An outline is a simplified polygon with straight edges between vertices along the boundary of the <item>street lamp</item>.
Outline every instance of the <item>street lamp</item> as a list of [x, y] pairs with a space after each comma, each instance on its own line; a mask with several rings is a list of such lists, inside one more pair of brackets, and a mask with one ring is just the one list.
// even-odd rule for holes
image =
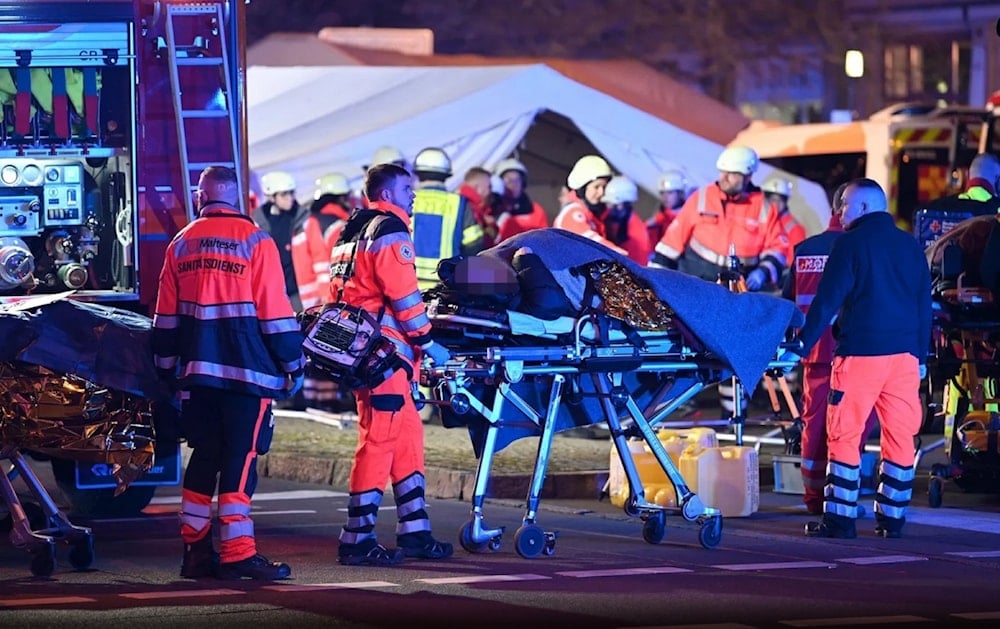
[[864, 72], [864, 56], [861, 50], [852, 49], [846, 51], [845, 56], [844, 68], [846, 76], [853, 79], [863, 78]]

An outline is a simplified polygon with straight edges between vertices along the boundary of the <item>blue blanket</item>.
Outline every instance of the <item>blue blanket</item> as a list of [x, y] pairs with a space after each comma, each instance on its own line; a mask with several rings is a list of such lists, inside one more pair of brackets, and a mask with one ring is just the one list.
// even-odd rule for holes
[[704, 346], [729, 366], [749, 391], [753, 391], [790, 327], [802, 326], [804, 316], [791, 301], [765, 294], [753, 293], [736, 294], [719, 285], [675, 271], [643, 267], [600, 244], [573, 233], [558, 229], [539, 229], [520, 234], [478, 255], [499, 258], [510, 265], [516, 251], [522, 247], [528, 247], [539, 256], [575, 306], [582, 304], [585, 281], [571, 270], [598, 260], [611, 260], [621, 264], [652, 289], [658, 297], [671, 307], [679, 319]]

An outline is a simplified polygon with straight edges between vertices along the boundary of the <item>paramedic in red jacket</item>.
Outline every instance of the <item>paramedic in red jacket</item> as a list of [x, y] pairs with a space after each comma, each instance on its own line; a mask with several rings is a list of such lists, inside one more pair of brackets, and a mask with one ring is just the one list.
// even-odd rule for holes
[[[382, 333], [393, 342], [405, 365], [375, 387], [356, 390], [358, 417], [358, 445], [350, 475], [347, 521], [339, 536], [338, 560], [344, 565], [395, 565], [405, 558], [444, 559], [453, 553], [452, 545], [433, 539], [425, 502], [423, 426], [412, 396], [412, 385], [416, 383], [416, 366], [424, 353], [437, 363], [450, 359], [448, 350], [430, 338], [431, 324], [417, 284], [414, 244], [409, 230], [414, 198], [412, 175], [405, 169], [389, 163], [371, 167], [366, 174], [365, 191], [369, 206], [352, 214], [331, 254], [331, 298], [361, 308], [375, 317], [381, 316]], [[396, 540], [398, 548], [389, 549], [377, 543], [375, 525], [387, 480], [391, 480], [397, 513]]]
[[606, 211], [606, 205], [602, 200], [605, 190], [613, 175], [609, 164], [598, 155], [586, 155], [577, 160], [567, 178], [567, 201], [553, 222], [553, 227], [573, 232], [599, 243], [622, 255], [628, 255], [627, 251], [607, 238], [606, 230], [603, 218]]
[[634, 210], [634, 205], [638, 199], [638, 188], [634, 182], [621, 174], [612, 178], [605, 188], [602, 201], [607, 208], [604, 217], [604, 223], [607, 236], [610, 241], [627, 251], [629, 257], [641, 266], [647, 266], [651, 250], [646, 225]]
[[[200, 216], [180, 231], [169, 244], [161, 273], [153, 323], [152, 342], [155, 364], [162, 376], [188, 394], [181, 411], [181, 426], [193, 452], [185, 472], [182, 494], [181, 534], [185, 547], [181, 576], [188, 578], [211, 576], [228, 579], [282, 579], [291, 576], [288, 564], [272, 562], [257, 552], [250, 504], [257, 481], [256, 456], [267, 452], [273, 432], [270, 399], [288, 397], [301, 387], [304, 364], [300, 328], [286, 294], [275, 241], [237, 209], [240, 192], [234, 170], [214, 165], [202, 172], [197, 189]], [[212, 499], [218, 488], [218, 518], [221, 524], [219, 553], [213, 550], [211, 523]]]

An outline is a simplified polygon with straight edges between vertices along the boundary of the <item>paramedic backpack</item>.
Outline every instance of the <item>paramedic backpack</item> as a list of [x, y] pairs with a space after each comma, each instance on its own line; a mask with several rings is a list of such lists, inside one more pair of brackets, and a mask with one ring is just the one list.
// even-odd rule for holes
[[[351, 389], [375, 387], [385, 381], [398, 369], [407, 367], [406, 363], [397, 353], [395, 344], [381, 333], [380, 321], [384, 308], [375, 316], [358, 307], [339, 300], [337, 302], [309, 309], [299, 317], [304, 334], [303, 351], [310, 363], [340, 385]], [[349, 244], [355, 253], [360, 242], [371, 240], [379, 224], [384, 220], [394, 220], [384, 213], [370, 210], [359, 210], [349, 220], [336, 246]], [[354, 274], [353, 254], [350, 261], [331, 268], [332, 274], [346, 279]]]

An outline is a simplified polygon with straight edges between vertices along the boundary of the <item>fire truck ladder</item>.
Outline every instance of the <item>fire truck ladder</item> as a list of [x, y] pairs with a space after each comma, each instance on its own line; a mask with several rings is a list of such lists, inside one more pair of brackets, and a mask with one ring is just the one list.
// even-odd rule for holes
[[[189, 220], [195, 219], [197, 210], [194, 206], [193, 193], [197, 188], [195, 177], [208, 166], [217, 165], [232, 168], [236, 173], [239, 190], [244, 190], [242, 170], [239, 166], [239, 147], [237, 139], [237, 121], [231, 94], [228, 89], [230, 73], [224, 25], [224, 3], [186, 4], [167, 2], [162, 4], [166, 11], [165, 41], [168, 58], [177, 128], [178, 146], [187, 189], [183, 196]], [[207, 118], [226, 118], [228, 122], [228, 143], [219, 143], [220, 159], [213, 161], [192, 161], [188, 143], [188, 121]], [[181, 70], [185, 67], [205, 70], [205, 82], [198, 81], [202, 85], [212, 85], [211, 81], [217, 81], [220, 92], [207, 109], [186, 109], [182, 101], [183, 89], [180, 79]], [[176, 39], [177, 26], [182, 20], [186, 22], [184, 33], [206, 31], [217, 40], [213, 46], [210, 37], [196, 35], [191, 43], [179, 45]], [[240, 198], [241, 211], [245, 210], [241, 193]], [[232, 151], [225, 155], [225, 148]], [[208, 76], [213, 71], [215, 76]]]

